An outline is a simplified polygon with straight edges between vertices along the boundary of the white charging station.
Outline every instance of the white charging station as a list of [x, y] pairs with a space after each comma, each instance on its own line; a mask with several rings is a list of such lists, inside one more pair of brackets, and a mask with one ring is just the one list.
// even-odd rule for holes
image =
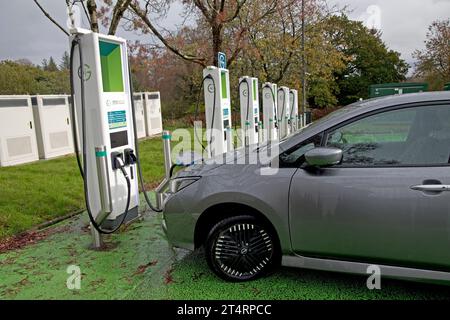
[[145, 119], [147, 135], [148, 137], [156, 135], [161, 134], [163, 130], [162, 121], [161, 105], [160, 96], [160, 92], [144, 92], [143, 96], [145, 104], [144, 110], [145, 114]]
[[277, 85], [272, 83], [267, 82], [263, 85], [262, 94], [263, 117], [264, 129], [266, 136], [264, 140], [268, 141], [272, 141], [278, 139], [278, 135], [277, 110]]
[[231, 151], [231, 141], [226, 140], [231, 138], [227, 132], [232, 127], [231, 110], [229, 70], [211, 66], [204, 69], [203, 73], [204, 81], [205, 114], [206, 118], [206, 134], [208, 142], [207, 151], [208, 149], [209, 156], [213, 157]]
[[283, 86], [278, 89], [277, 99], [278, 97], [277, 110], [277, 114], [279, 129], [279, 139], [286, 137], [289, 133], [289, 123], [290, 109], [289, 92], [289, 88]]
[[295, 132], [300, 129], [299, 111], [298, 108], [298, 91], [294, 89], [290, 89], [290, 121], [291, 133]]
[[241, 123], [242, 137], [242, 141], [247, 145], [257, 144], [259, 141], [259, 100], [258, 79], [246, 76], [239, 79], [240, 105]]
[[74, 153], [74, 151], [69, 104], [69, 99], [67, 95], [37, 95], [31, 97], [37, 140], [39, 155], [40, 159], [49, 159]]
[[[84, 167], [85, 193], [87, 200], [88, 211], [103, 229], [111, 230], [123, 222], [137, 217], [139, 200], [138, 185], [134, 153], [135, 147], [134, 131], [132, 113], [132, 98], [130, 90], [127, 45], [124, 39], [113, 36], [103, 35], [82, 29], [73, 29], [71, 39], [78, 43], [73, 52], [73, 62], [75, 102], [78, 127], [78, 140], [81, 148], [85, 150]], [[80, 62], [79, 49], [82, 50], [82, 67]], [[86, 139], [83, 147], [83, 135]], [[83, 80], [84, 88], [80, 85]], [[84, 123], [82, 117], [84, 109]]]
[[147, 136], [146, 131], [145, 110], [144, 105], [144, 95], [141, 93], [136, 93], [133, 95], [135, 111], [134, 109], [136, 120], [136, 125], [137, 135], [139, 139], [144, 138]]
[[15, 96], [0, 96], [0, 166], [11, 166], [36, 161], [39, 159], [38, 152], [31, 100], [29, 96], [17, 95]]

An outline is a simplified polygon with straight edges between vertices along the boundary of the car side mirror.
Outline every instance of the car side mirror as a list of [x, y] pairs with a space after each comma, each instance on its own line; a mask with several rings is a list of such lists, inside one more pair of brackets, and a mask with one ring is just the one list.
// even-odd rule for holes
[[341, 149], [336, 148], [322, 147], [318, 147], [320, 148], [315, 148], [309, 151], [305, 154], [306, 163], [310, 166], [321, 167], [328, 167], [340, 164], [343, 158], [343, 153]]

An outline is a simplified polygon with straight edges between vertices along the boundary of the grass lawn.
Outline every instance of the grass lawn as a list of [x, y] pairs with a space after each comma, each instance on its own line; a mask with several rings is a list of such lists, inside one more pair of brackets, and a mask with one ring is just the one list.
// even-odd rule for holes
[[[67, 214], [85, 209], [82, 181], [74, 155], [66, 157], [11, 167], [0, 168], [0, 239], [19, 233], [39, 224]], [[147, 184], [147, 188], [154, 186], [161, 181], [164, 174], [164, 161], [161, 136], [141, 141], [140, 145], [141, 161], [144, 178]]]

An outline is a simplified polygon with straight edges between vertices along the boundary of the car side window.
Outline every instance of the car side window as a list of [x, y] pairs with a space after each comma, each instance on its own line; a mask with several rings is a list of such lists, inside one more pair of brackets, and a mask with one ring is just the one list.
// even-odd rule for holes
[[430, 105], [387, 111], [358, 120], [330, 132], [326, 138], [326, 146], [339, 148], [343, 150], [343, 160], [341, 166], [354, 166], [358, 167], [377, 166], [406, 166], [449, 165], [450, 155], [450, 105]]
[[280, 167], [289, 168], [301, 166], [305, 160], [304, 154], [310, 150], [320, 146], [323, 137], [323, 133], [320, 133], [302, 142], [296, 146], [285, 152], [280, 155]]

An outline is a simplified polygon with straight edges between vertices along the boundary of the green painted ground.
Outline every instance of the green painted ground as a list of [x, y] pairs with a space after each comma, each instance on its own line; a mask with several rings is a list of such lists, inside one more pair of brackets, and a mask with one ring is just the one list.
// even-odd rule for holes
[[[226, 283], [214, 276], [208, 269], [201, 252], [190, 253], [172, 250], [166, 241], [160, 225], [161, 215], [144, 214], [143, 219], [130, 225], [118, 234], [110, 236], [107, 241], [110, 249], [100, 252], [88, 250], [90, 242], [90, 234], [86, 227], [87, 219], [85, 215], [76, 217], [43, 231], [50, 235], [45, 239], [18, 250], [0, 254], [0, 299], [448, 299], [450, 295], [450, 288], [389, 280], [382, 280], [382, 291], [370, 291], [365, 287], [366, 278], [332, 273], [283, 268], [271, 276], [254, 282], [240, 284]], [[79, 266], [82, 274], [80, 290], [67, 290], [66, 282], [69, 275], [65, 272], [70, 264]]]

